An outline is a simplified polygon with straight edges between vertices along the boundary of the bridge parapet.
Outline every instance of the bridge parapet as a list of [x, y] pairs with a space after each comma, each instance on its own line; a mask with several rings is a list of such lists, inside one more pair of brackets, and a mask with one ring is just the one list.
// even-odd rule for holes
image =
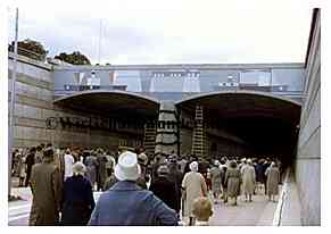
[[177, 101], [187, 96], [202, 93], [216, 92], [220, 91], [243, 90], [265, 92], [287, 97], [301, 101], [304, 84], [304, 64], [215, 64], [175, 65], [147, 65], [89, 66], [55, 66], [52, 72], [53, 88], [54, 93], [56, 97], [64, 96], [68, 93], [78, 92], [91, 89], [121, 90], [145, 95], [154, 97], [161, 101], [166, 100]]

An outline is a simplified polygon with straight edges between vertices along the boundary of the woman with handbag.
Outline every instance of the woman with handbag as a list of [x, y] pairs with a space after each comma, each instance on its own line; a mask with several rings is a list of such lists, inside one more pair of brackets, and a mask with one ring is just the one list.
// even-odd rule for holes
[[194, 161], [189, 165], [191, 171], [185, 174], [185, 175], [182, 182], [182, 186], [183, 194], [182, 192], [183, 200], [183, 217], [185, 218], [189, 217], [189, 221], [190, 225], [194, 225], [194, 216], [192, 212], [194, 200], [199, 197], [206, 197], [207, 195], [207, 186], [204, 178], [201, 173], [198, 172], [198, 162]]

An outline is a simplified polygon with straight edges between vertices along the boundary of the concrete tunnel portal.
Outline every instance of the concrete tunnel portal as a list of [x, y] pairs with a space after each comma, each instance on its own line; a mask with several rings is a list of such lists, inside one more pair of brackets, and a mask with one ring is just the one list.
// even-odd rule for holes
[[[203, 106], [203, 112], [205, 127], [207, 144], [206, 145], [206, 152], [213, 157], [218, 157], [222, 155], [240, 157], [278, 157], [284, 164], [291, 165], [296, 153], [296, 148], [298, 137], [298, 128], [300, 120], [301, 104], [292, 100], [266, 93], [251, 91], [228, 91], [226, 92], [217, 92], [205, 94], [200, 94], [181, 101], [176, 104], [180, 112], [184, 115], [194, 117], [195, 109], [197, 105]], [[220, 133], [216, 133], [218, 129]]]
[[[71, 95], [65, 96], [54, 100], [53, 104], [69, 113], [73, 111], [81, 115], [82, 117], [87, 118], [94, 116], [97, 122], [97, 127], [89, 125], [88, 132], [90, 140], [87, 142], [78, 142], [75, 144], [79, 147], [95, 148], [93, 147], [105, 147], [113, 151], [115, 151], [118, 146], [133, 148], [137, 148], [143, 144], [144, 134], [144, 127], [145, 123], [157, 119], [159, 104], [158, 100], [138, 94], [119, 90], [89, 90], [75, 93]], [[101, 139], [92, 140], [101, 133], [105, 137]]]
[[[217, 157], [221, 155], [244, 157], [277, 156], [287, 164], [291, 163], [294, 158], [296, 147], [299, 121], [301, 108], [300, 104], [289, 99], [265, 93], [250, 91], [229, 91], [195, 95], [175, 103], [179, 116], [187, 116], [194, 119], [196, 105], [204, 106], [204, 119], [206, 138], [207, 141], [206, 148], [207, 157]], [[55, 100], [54, 104], [70, 110], [76, 110], [87, 114], [92, 113], [100, 114], [105, 116], [114, 115], [123, 119], [130, 117], [137, 120], [141, 118], [145, 120], [157, 120], [158, 111], [160, 105], [158, 100], [138, 94], [134, 94], [121, 91], [106, 91], [94, 90], [78, 93]], [[142, 141], [143, 139], [143, 131], [136, 136]], [[180, 144], [186, 143], [182, 136], [179, 140]], [[185, 147], [190, 150], [191, 146], [189, 145]], [[181, 124], [180, 131], [184, 128]], [[193, 136], [192, 135], [185, 136], [189, 138]], [[219, 129], [220, 134], [216, 133]]]

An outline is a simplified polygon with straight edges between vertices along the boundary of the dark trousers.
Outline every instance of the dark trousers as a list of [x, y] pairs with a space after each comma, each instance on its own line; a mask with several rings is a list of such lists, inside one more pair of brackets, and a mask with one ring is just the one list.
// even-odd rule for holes
[[31, 168], [27, 168], [25, 180], [24, 186], [27, 187], [29, 186], [31, 174]]

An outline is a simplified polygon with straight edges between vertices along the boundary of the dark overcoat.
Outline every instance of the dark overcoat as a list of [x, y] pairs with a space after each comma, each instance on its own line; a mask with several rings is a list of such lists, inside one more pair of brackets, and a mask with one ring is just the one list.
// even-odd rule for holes
[[176, 193], [175, 183], [171, 182], [167, 177], [163, 177], [163, 176], [155, 179], [151, 184], [149, 188], [150, 192], [151, 191], [159, 198], [164, 202], [171, 208], [175, 210], [177, 210]]
[[181, 207], [181, 195], [182, 197], [181, 185], [183, 177], [183, 175], [180, 171], [180, 170], [175, 167], [177, 166], [171, 165], [169, 167], [169, 174], [167, 178], [173, 183], [175, 184], [176, 194], [176, 203], [175, 208], [176, 212], [179, 212]]
[[35, 164], [32, 168], [30, 183], [32, 191], [33, 197], [31, 212], [30, 211], [29, 225], [45, 225], [49, 226], [58, 225], [59, 217], [60, 202], [61, 196], [60, 176], [58, 167], [53, 164], [51, 160], [43, 159], [43, 163]]
[[86, 225], [94, 208], [95, 204], [93, 197], [92, 186], [88, 179], [80, 175], [75, 175], [70, 177], [64, 182], [62, 210], [62, 214], [61, 225], [68, 225], [72, 226], [79, 225]]

